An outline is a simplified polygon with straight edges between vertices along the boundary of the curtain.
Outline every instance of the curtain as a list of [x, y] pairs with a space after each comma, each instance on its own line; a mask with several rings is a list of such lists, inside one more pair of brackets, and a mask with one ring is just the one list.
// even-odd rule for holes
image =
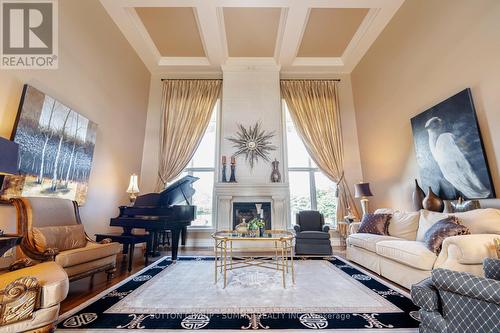
[[220, 94], [222, 82], [221, 80], [163, 80], [163, 86], [161, 108], [162, 113], [161, 120], [159, 162], [158, 172], [157, 191], [162, 190], [166, 184], [176, 178], [188, 164], [196, 150], [208, 125], [215, 104]]
[[346, 215], [349, 207], [355, 216], [360, 216], [345, 178], [343, 168], [344, 160], [341, 119], [338, 101], [338, 89], [336, 81], [306, 80], [281, 80], [281, 94], [287, 104], [293, 122], [310, 156], [322, 172], [331, 180], [336, 183], [338, 192], [337, 215], [341, 219]]

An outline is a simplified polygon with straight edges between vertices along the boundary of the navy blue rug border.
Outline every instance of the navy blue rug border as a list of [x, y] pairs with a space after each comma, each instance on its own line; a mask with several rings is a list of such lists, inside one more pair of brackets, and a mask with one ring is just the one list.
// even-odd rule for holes
[[[214, 314], [108, 314], [103, 312], [171, 265], [172, 262], [168, 256], [152, 264], [140, 273], [72, 315], [58, 324], [58, 328], [67, 330], [88, 329], [100, 330], [105, 329], [166, 329], [170, 330], [197, 329], [227, 330], [250, 329], [357, 329], [382, 328], [390, 329], [405, 328], [417, 328], [419, 324], [418, 317], [418, 309], [409, 298], [397, 291], [369, 276], [350, 264], [336, 257], [328, 258], [309, 258], [305, 260], [327, 260], [339, 269], [400, 308], [404, 312], [390, 313], [284, 313]], [[179, 260], [213, 260], [213, 257], [180, 257]]]

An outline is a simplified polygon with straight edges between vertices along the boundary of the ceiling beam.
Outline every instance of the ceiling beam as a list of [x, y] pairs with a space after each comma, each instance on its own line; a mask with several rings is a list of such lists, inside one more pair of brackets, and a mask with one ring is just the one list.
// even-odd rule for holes
[[298, 51], [309, 16], [309, 8], [306, 1], [298, 0], [293, 0], [287, 11], [285, 23], [282, 35], [281, 46], [278, 61], [282, 66], [287, 66], [292, 65]]

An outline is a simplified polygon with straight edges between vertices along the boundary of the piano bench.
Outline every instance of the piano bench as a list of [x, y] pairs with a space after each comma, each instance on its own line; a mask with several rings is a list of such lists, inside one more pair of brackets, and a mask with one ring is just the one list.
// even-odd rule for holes
[[130, 235], [125, 235], [118, 233], [111, 233], [107, 234], [95, 234], [97, 243], [106, 238], [110, 238], [113, 242], [117, 242], [123, 245], [123, 254], [127, 254], [128, 258], [128, 271], [130, 272], [132, 269], [133, 256], [135, 245], [141, 243], [146, 243], [145, 262], [145, 266], [149, 265], [148, 264], [148, 256], [149, 248], [151, 240], [151, 235], [146, 234], [144, 235], [136, 235], [132, 234]]

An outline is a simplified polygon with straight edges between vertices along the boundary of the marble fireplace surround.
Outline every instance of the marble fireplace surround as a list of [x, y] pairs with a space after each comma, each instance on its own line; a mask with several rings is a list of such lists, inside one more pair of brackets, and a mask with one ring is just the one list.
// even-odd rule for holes
[[232, 211], [234, 202], [271, 202], [271, 225], [272, 229], [286, 229], [289, 224], [288, 209], [289, 187], [288, 183], [247, 184], [233, 183], [215, 183], [215, 199], [217, 204], [216, 217], [216, 230], [228, 230], [232, 229]]

